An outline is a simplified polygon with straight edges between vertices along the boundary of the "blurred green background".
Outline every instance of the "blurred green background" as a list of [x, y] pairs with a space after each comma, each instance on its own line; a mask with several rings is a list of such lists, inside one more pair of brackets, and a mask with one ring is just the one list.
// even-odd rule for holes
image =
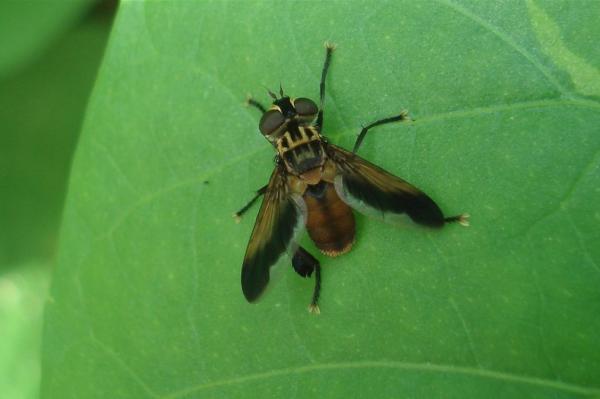
[[30, 1], [9, 1], [0, 3], [0, 281], [0, 398], [5, 399], [35, 398], [37, 393], [40, 374], [39, 351], [43, 304], [46, 299], [53, 265], [62, 210], [68, 181], [69, 166], [82, 123], [85, 109], [104, 52], [116, 6], [116, 1], [64, 1], [52, 2]]

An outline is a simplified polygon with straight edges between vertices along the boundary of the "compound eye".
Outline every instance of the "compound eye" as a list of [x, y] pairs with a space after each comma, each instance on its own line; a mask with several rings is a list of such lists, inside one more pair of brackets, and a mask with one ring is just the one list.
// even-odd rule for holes
[[307, 98], [298, 98], [294, 100], [294, 106], [297, 114], [303, 117], [313, 117], [318, 113], [318, 109], [315, 103], [311, 100]]
[[285, 119], [281, 112], [277, 110], [270, 110], [264, 113], [259, 123], [259, 129], [263, 135], [270, 135], [278, 130], [284, 123]]

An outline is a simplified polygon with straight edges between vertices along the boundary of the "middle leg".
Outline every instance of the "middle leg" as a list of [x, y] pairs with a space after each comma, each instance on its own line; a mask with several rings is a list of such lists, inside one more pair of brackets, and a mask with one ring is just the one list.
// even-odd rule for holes
[[354, 155], [357, 152], [369, 129], [373, 128], [373, 127], [385, 124], [394, 122], [403, 121], [409, 119], [407, 111], [402, 111], [399, 115], [391, 117], [378, 120], [370, 124], [365, 127], [363, 127], [354, 145], [352, 152]]
[[266, 185], [257, 190], [255, 196], [245, 205], [238, 211], [233, 214], [233, 216], [239, 224], [240, 219], [241, 221], [241, 216], [254, 204], [260, 196], [264, 195], [267, 189], [268, 185]]

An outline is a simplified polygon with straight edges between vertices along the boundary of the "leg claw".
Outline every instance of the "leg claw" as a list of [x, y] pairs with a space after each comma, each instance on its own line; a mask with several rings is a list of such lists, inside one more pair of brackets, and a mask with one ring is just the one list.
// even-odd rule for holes
[[312, 314], [320, 314], [320, 309], [318, 305], [316, 304], [310, 304], [308, 308], [308, 312]]

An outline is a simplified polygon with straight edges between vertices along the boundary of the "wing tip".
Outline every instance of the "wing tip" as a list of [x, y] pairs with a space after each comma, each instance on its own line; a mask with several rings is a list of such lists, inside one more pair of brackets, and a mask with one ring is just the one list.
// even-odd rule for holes
[[265, 289], [269, 280], [268, 274], [261, 278], [261, 276], [256, 274], [250, 273], [250, 269], [245, 262], [242, 267], [241, 280], [242, 291], [247, 301], [251, 303], [257, 301]]

